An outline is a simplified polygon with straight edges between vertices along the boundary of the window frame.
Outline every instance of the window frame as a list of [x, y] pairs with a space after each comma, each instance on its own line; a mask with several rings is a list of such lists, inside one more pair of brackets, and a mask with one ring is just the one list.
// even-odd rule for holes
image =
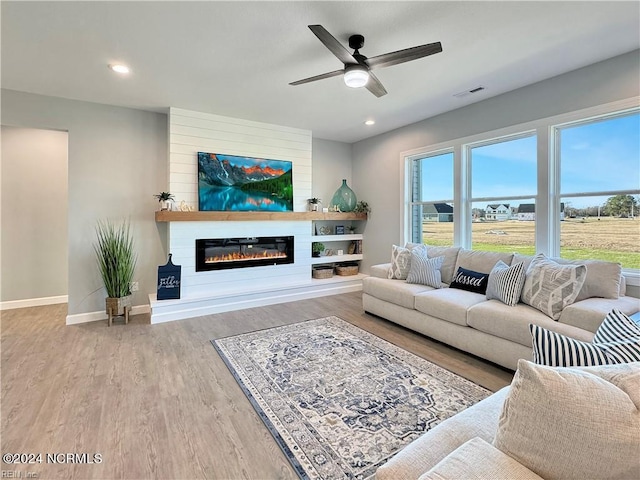
[[[504, 200], [534, 199], [536, 204], [535, 241], [536, 251], [551, 256], [560, 256], [560, 204], [563, 197], [560, 190], [560, 160], [558, 152], [559, 132], [563, 127], [589, 123], [636, 112], [640, 114], [640, 97], [632, 97], [626, 99], [527, 122], [406, 151], [400, 153], [401, 187], [401, 238], [405, 243], [411, 239], [411, 196], [412, 160], [440, 154], [454, 152], [454, 245], [471, 249], [471, 234], [472, 204], [485, 198], [471, 198], [471, 167], [470, 148], [533, 134], [537, 136], [537, 194], [518, 197], [491, 197], [492, 202]], [[622, 269], [629, 285], [640, 286], [640, 270], [632, 269]], [[617, 194], [621, 192], [590, 192], [584, 196]], [[574, 193], [568, 196], [579, 196]]]

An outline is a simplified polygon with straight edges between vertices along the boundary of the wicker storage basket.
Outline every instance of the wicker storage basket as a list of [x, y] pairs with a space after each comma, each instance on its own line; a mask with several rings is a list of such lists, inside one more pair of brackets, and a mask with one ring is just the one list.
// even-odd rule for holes
[[340, 276], [344, 276], [357, 275], [359, 270], [359, 268], [357, 264], [355, 265], [340, 265], [336, 266], [336, 274]]
[[312, 270], [312, 278], [317, 279], [324, 279], [333, 277], [333, 267], [314, 267]]

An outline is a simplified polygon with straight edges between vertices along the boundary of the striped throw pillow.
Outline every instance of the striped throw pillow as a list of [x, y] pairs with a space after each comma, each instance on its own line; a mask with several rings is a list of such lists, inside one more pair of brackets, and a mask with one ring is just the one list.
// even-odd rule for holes
[[533, 362], [537, 364], [555, 367], [592, 366], [609, 364], [608, 358], [603, 350], [596, 346], [590, 343], [577, 340], [546, 329], [537, 325], [529, 324], [529, 328], [532, 336], [533, 350]]
[[603, 322], [596, 332], [592, 343], [583, 342], [543, 328], [536, 325], [529, 324], [533, 345], [533, 361], [538, 364], [556, 367], [587, 366], [627, 363], [640, 361], [640, 326], [621, 311], [614, 309], [605, 318]]
[[410, 270], [407, 276], [406, 282], [409, 283], [426, 285], [435, 288], [441, 288], [442, 285], [440, 269], [444, 260], [444, 256], [441, 256], [433, 258], [427, 258], [426, 253], [418, 251], [414, 249], [411, 253], [411, 263]]
[[517, 263], [511, 266], [499, 260], [489, 274], [486, 296], [487, 299], [496, 299], [509, 306], [514, 306], [518, 304], [523, 286], [525, 282], [525, 273], [524, 262]]
[[640, 361], [640, 325], [636, 324], [632, 319], [619, 310], [613, 309], [607, 315], [594, 336], [593, 344], [604, 350], [611, 363], [623, 363]]

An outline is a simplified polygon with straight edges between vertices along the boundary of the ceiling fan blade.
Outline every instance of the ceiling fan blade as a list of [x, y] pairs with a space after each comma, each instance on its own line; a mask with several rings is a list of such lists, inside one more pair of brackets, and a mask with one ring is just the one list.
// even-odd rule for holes
[[309, 25], [308, 27], [329, 50], [344, 64], [357, 64], [358, 62], [348, 50], [334, 37], [323, 27], [320, 25]]
[[378, 68], [382, 68], [414, 60], [427, 56], [442, 52], [442, 47], [440, 42], [433, 43], [409, 48], [373, 57], [367, 59], [366, 62], [371, 69]]
[[385, 88], [376, 76], [371, 72], [369, 72], [369, 79], [365, 87], [378, 98], [387, 94], [387, 92]]
[[323, 74], [292, 82], [288, 85], [298, 85], [308, 83], [315, 81], [333, 77], [344, 74], [344, 70], [337, 70]]

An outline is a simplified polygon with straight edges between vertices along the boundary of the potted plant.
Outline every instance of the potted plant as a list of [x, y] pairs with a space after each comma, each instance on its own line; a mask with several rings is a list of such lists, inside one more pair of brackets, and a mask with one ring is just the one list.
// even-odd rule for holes
[[313, 197], [307, 200], [310, 207], [310, 211], [317, 211], [319, 210], [319, 206], [321, 202], [321, 201], [319, 198]]
[[107, 293], [106, 304], [106, 311], [109, 315], [109, 327], [114, 315], [125, 315], [125, 323], [128, 323], [128, 314], [131, 307], [131, 283], [133, 279], [137, 258], [133, 246], [133, 239], [128, 222], [117, 225], [105, 220], [105, 222], [99, 222], [96, 228], [97, 241], [94, 246], [99, 271]]
[[319, 242], [312, 242], [312, 256], [315, 257], [320, 257], [322, 252], [325, 250], [325, 246], [323, 243]]
[[154, 195], [158, 200], [160, 204], [160, 210], [163, 211], [167, 210], [171, 210], [171, 204], [174, 200], [174, 196], [168, 192], [162, 192], [159, 194]]
[[357, 213], [367, 213], [367, 214], [371, 212], [371, 209], [367, 202], [363, 201], [358, 201], [353, 211]]

